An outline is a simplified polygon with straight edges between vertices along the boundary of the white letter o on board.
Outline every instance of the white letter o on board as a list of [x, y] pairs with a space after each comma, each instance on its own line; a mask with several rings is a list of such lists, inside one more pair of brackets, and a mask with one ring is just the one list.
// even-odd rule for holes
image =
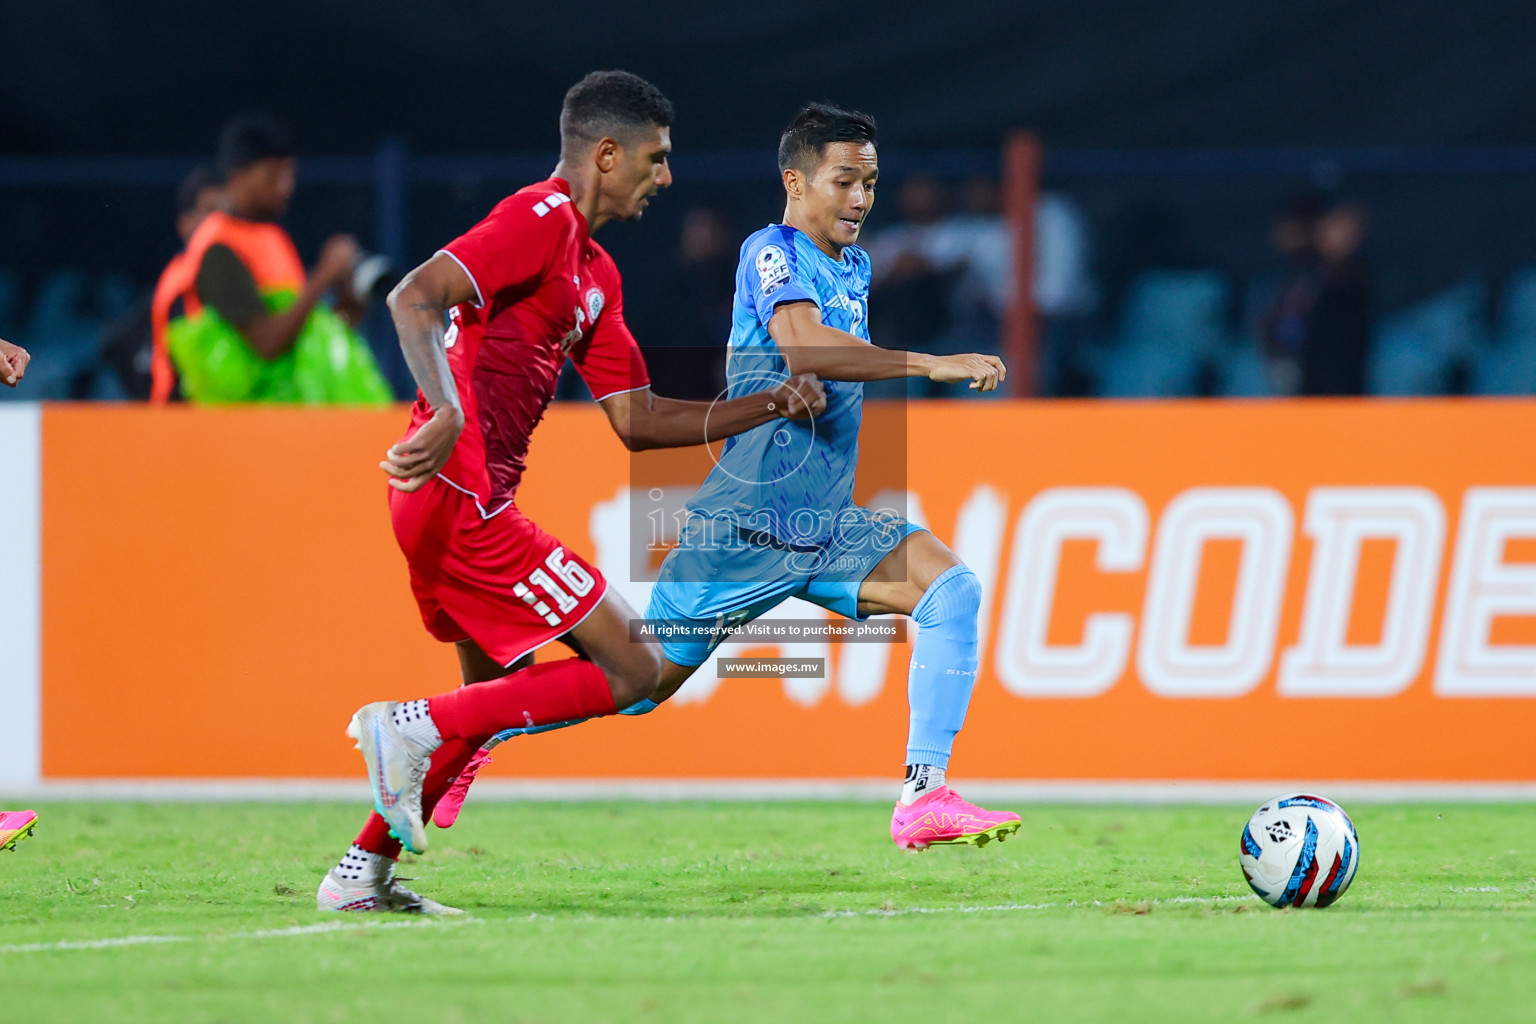
[[[1295, 519], [1286, 498], [1270, 488], [1195, 488], [1181, 494], [1168, 505], [1159, 524], [1145, 599], [1136, 666], [1146, 689], [1163, 697], [1238, 697], [1253, 689], [1269, 670], [1277, 643], [1277, 629], [1285, 588]], [[1215, 539], [1237, 539], [1243, 544], [1227, 640], [1219, 646], [1193, 646], [1188, 641], [1204, 546]]]

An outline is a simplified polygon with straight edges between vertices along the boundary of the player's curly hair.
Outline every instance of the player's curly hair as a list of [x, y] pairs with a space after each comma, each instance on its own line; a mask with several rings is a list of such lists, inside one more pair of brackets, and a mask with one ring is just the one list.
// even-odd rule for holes
[[562, 154], [571, 154], [607, 136], [622, 141], [637, 132], [656, 127], [672, 127], [674, 116], [673, 104], [657, 87], [639, 76], [624, 70], [606, 70], [589, 73], [565, 93], [560, 119]]
[[803, 106], [782, 134], [778, 150], [778, 165], [781, 173], [793, 167], [809, 172], [820, 159], [827, 145], [836, 142], [856, 142], [877, 145], [877, 130], [874, 117], [864, 112], [842, 108], [829, 103], [812, 102]]

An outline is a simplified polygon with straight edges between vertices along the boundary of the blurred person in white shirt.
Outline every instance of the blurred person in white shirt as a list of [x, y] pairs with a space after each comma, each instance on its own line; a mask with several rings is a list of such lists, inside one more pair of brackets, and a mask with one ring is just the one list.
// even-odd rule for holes
[[[887, 347], [938, 354], [945, 349], [952, 324], [950, 295], [964, 267], [946, 253], [940, 229], [947, 220], [948, 195], [943, 183], [929, 174], [916, 174], [906, 179], [896, 191], [895, 203], [903, 221], [874, 234], [866, 247], [871, 261], [870, 334]], [[922, 397], [928, 395], [927, 380], [867, 382], [865, 394], [869, 398]], [[974, 351], [996, 351], [994, 344]]]
[[[905, 216], [913, 208], [918, 215], [877, 235], [869, 244], [875, 286], [914, 279], [922, 272], [944, 283], [947, 294], [945, 324], [924, 348], [941, 354], [972, 351], [998, 353], [1001, 347], [1001, 325], [1013, 298], [1012, 230], [1001, 212], [998, 186], [992, 179], [978, 175], [964, 185], [960, 210], [945, 216], [938, 216], [942, 193], [934, 179], [916, 175], [903, 185], [897, 201]], [[1084, 348], [1091, 338], [1091, 324], [1100, 304], [1100, 290], [1092, 272], [1092, 254], [1087, 220], [1071, 197], [1049, 190], [1039, 195], [1035, 209], [1034, 299], [1042, 320], [1043, 394], [1085, 394], [1087, 370]], [[965, 397], [982, 397], [976, 391]]]

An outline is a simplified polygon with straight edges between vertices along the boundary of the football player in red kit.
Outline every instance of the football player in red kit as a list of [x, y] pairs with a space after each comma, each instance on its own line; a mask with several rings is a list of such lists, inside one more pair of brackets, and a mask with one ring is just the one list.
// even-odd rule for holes
[[[644, 361], [624, 321], [620, 277], [613, 260], [590, 236], [610, 220], [637, 220], [658, 190], [669, 185], [671, 104], [655, 86], [625, 71], [591, 73], [566, 93], [560, 119], [561, 156], [552, 176], [503, 200], [487, 217], [404, 278], [389, 300], [407, 362], [420, 388], [408, 433], [386, 455], [392, 519], [424, 622], [432, 636], [458, 646], [465, 686], [429, 699], [369, 704], [356, 713], [348, 730], [365, 756], [377, 811], [320, 886], [317, 903], [322, 910], [391, 910], [432, 913], [456, 912], [403, 887], [392, 875], [402, 842], [415, 853], [426, 849], [423, 818], [484, 741], [500, 730], [616, 713], [648, 698], [659, 682], [660, 658], [655, 645], [630, 641], [628, 623], [636, 615], [589, 562], [520, 513], [514, 501], [532, 434], [551, 398], [564, 360], [570, 359], [630, 450], [699, 444], [736, 434], [779, 417], [814, 416], [826, 403], [819, 381], [806, 374], [754, 395], [717, 403], [675, 401], [653, 395]], [[526, 655], [558, 637], [584, 656], [519, 668]]]

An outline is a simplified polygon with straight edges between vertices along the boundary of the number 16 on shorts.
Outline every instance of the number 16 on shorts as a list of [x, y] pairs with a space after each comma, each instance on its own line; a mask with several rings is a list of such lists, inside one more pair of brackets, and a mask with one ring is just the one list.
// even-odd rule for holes
[[[560, 625], [564, 617], [579, 605], [579, 599], [590, 592], [594, 584], [593, 577], [577, 561], [567, 561], [562, 547], [556, 547], [546, 558], [544, 565], [532, 571], [525, 582], [517, 582], [513, 588], [515, 594], [528, 604], [552, 626]], [[550, 608], [549, 600], [554, 601], [555, 611]], [[543, 597], [536, 591], [542, 591]]]

